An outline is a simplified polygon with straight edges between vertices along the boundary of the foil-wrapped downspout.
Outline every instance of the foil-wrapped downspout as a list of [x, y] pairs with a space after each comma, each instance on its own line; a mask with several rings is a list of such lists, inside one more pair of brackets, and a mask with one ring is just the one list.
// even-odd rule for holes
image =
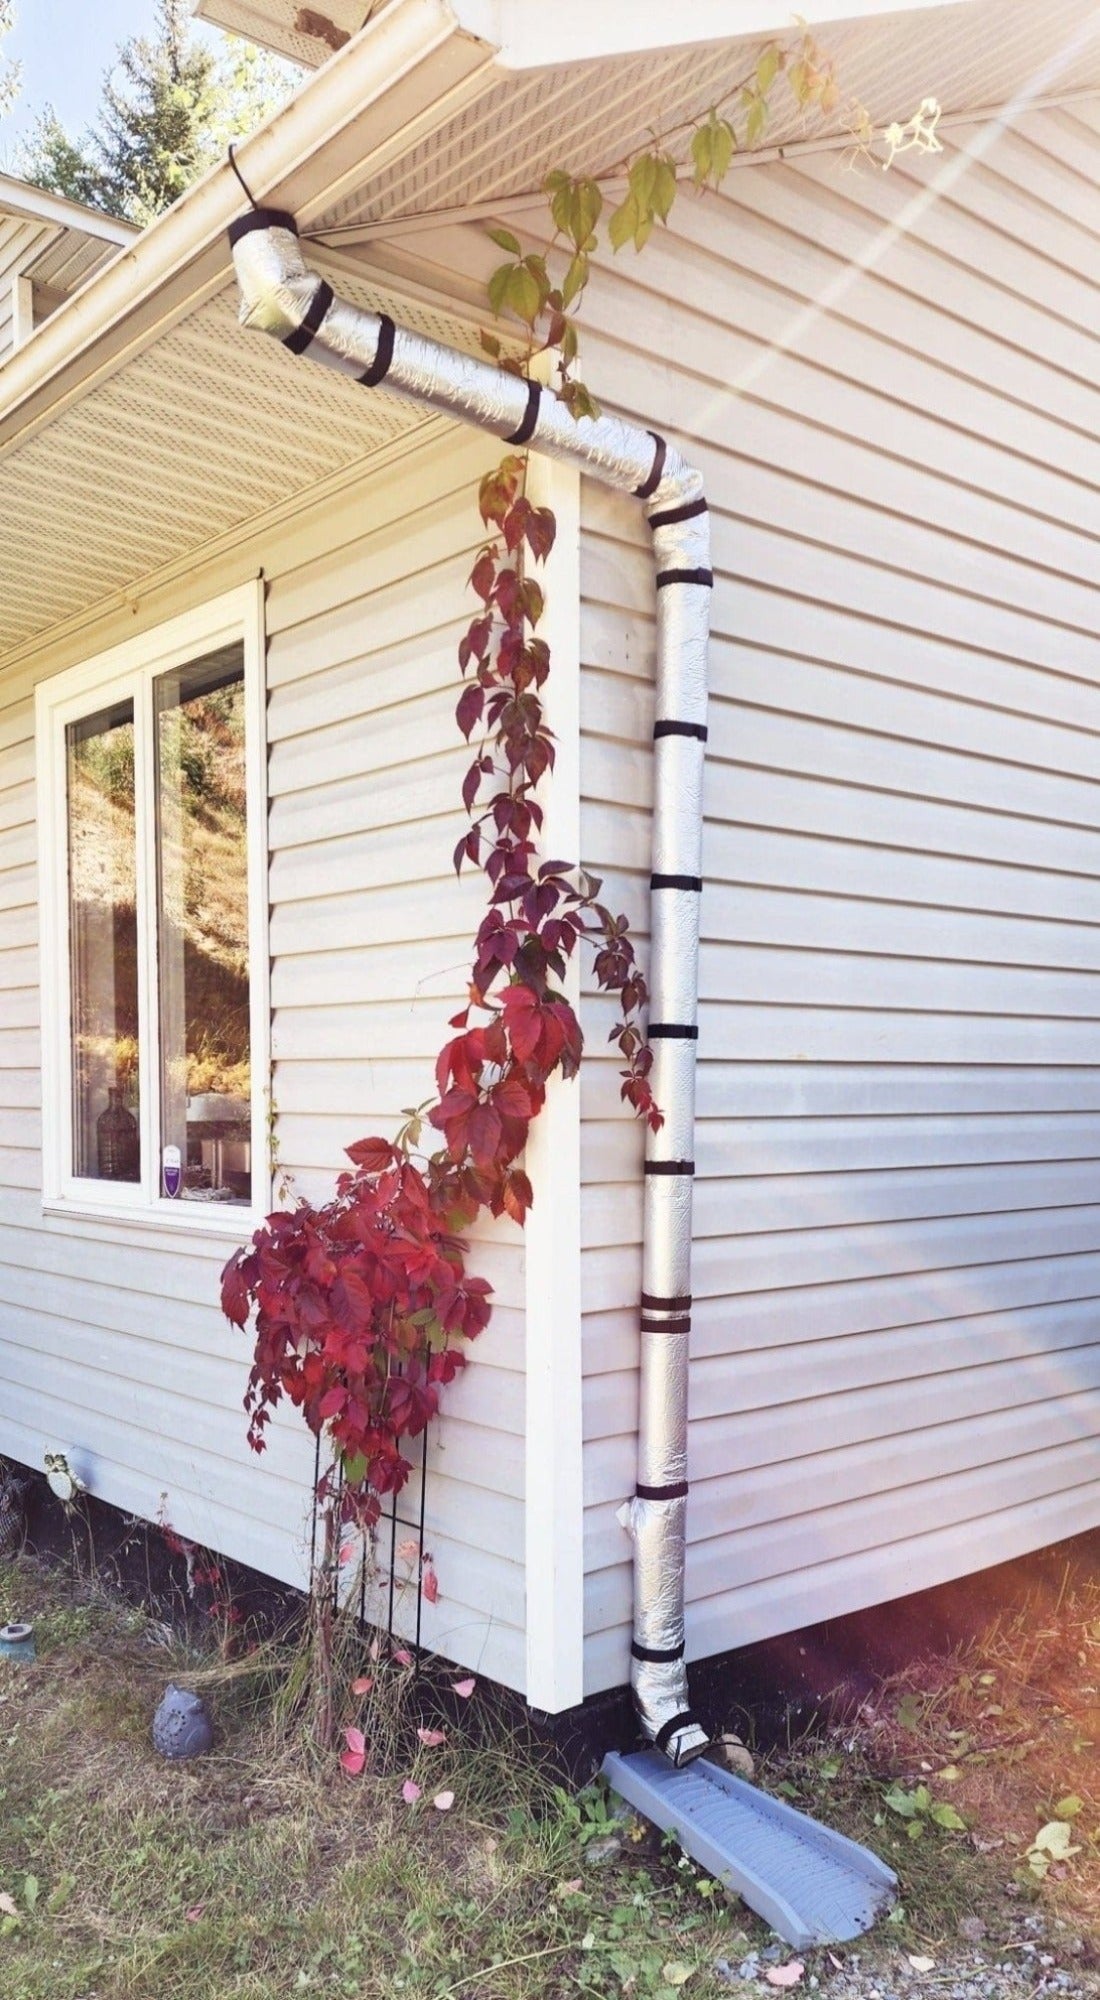
[[705, 1750], [709, 1737], [690, 1710], [684, 1655], [684, 1611], [688, 1355], [691, 1303], [692, 1188], [702, 801], [710, 592], [709, 524], [701, 476], [657, 435], [610, 416], [576, 421], [562, 402], [539, 386], [396, 326], [390, 318], [345, 303], [302, 260], [294, 218], [278, 210], [255, 209], [232, 226], [230, 238], [242, 299], [240, 321], [368, 387], [379, 386], [483, 429], [516, 447], [530, 445], [644, 501], [655, 548], [658, 630], [650, 964], [652, 1083], [666, 1122], [646, 1145], [640, 1408], [637, 1489], [621, 1516], [635, 1543], [635, 1585], [632, 1690], [644, 1733], [678, 1766]]

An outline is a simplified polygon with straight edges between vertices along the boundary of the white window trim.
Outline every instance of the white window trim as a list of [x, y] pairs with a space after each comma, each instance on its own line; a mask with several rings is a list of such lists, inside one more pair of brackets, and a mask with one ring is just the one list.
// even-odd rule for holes
[[[272, 1193], [268, 1135], [270, 1064], [270, 1002], [267, 869], [267, 787], [265, 657], [262, 581], [227, 593], [39, 684], [36, 690], [36, 749], [41, 969], [43, 1142], [43, 1210], [49, 1214], [125, 1222], [234, 1238], [245, 1236], [270, 1210]], [[148, 1086], [141, 1091], [142, 1184], [131, 1187], [76, 1178], [71, 1172], [71, 1050], [65, 724], [87, 714], [99, 696], [147, 695], [156, 676], [237, 639], [243, 642], [252, 1091], [253, 1202], [224, 1208], [163, 1197], [158, 1173], [152, 1183], [158, 1094]], [[141, 730], [135, 731], [135, 787], [139, 798], [137, 870], [138, 903], [144, 913], [139, 932], [139, 1036], [143, 1050], [152, 1051], [156, 1041], [157, 967], [153, 774], [144, 767]]]

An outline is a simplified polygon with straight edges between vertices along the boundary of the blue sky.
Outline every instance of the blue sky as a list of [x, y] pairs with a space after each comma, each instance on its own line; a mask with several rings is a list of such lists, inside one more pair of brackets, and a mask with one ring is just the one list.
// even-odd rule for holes
[[23, 89], [12, 111], [0, 125], [0, 161], [9, 158], [13, 144], [32, 124], [45, 103], [51, 102], [69, 131], [79, 131], [94, 118], [103, 72], [109, 66], [118, 44], [132, 35], [148, 32], [154, 18], [156, 0], [15, 0], [16, 26], [4, 45], [5, 53], [23, 64]]

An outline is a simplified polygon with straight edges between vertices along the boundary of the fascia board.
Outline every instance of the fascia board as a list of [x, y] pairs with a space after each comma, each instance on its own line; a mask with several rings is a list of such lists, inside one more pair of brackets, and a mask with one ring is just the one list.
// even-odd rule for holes
[[136, 226], [38, 188], [15, 178], [0, 173], [0, 211], [23, 220], [48, 223], [121, 246], [132, 241], [139, 233]]
[[[258, 203], [288, 208], [306, 225], [376, 167], [380, 167], [488, 87], [495, 53], [460, 31], [450, 0], [396, 0], [304, 85], [267, 123], [236, 148], [236, 165]], [[225, 232], [245, 205], [245, 195], [228, 161], [213, 169], [51, 317], [0, 371], [0, 450], [50, 419], [223, 284], [232, 272]]]
[[604, 0], [604, 5], [593, 5], [591, 0], [556, 0], [551, 8], [542, 0], [450, 0], [461, 26], [498, 46], [502, 67], [523, 70], [700, 44], [774, 35], [787, 37], [794, 31], [796, 15], [812, 27], [839, 26], [849, 22], [917, 13], [948, 5], [973, 4], [975, 0], [797, 0], [796, 8], [787, 0], [691, 0], [690, 6], [675, 10], [664, 0]]

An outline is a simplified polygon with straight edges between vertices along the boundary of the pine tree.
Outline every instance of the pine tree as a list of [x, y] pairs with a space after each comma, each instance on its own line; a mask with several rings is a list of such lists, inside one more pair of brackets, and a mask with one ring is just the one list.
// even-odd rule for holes
[[[20, 84], [20, 73], [19, 66], [6, 57], [0, 48], [0, 116], [9, 109], [18, 92]], [[13, 0], [0, 0], [0, 44], [14, 25], [14, 13]]]
[[241, 42], [229, 41], [224, 54], [216, 54], [192, 36], [189, 0], [158, 0], [154, 33], [129, 39], [120, 47], [112, 70], [105, 76], [97, 125], [73, 140], [48, 106], [19, 153], [19, 170], [34, 184], [145, 226], [223, 155], [229, 142], [253, 129], [283, 100], [295, 77], [287, 66]]

